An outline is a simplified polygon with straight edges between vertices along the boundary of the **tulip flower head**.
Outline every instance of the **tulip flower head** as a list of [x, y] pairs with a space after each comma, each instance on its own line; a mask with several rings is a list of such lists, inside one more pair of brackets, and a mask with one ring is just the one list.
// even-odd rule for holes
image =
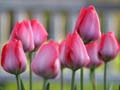
[[38, 48], [47, 38], [48, 34], [45, 29], [44, 27], [38, 20], [34, 19], [32, 21], [31, 19], [32, 32], [33, 32], [34, 42], [35, 48]]
[[43, 76], [41, 77], [46, 78], [48, 79], [56, 77], [59, 73], [60, 71], [60, 63], [58, 59], [58, 54], [59, 56], [58, 52], [59, 53], [57, 44], [53, 41], [51, 40], [47, 43], [45, 43], [42, 45], [41, 46], [37, 52], [33, 60], [31, 65], [33, 72], [39, 76]]
[[21, 41], [17, 40], [13, 40], [13, 41], [8, 42], [10, 43], [5, 44], [3, 48], [2, 49], [1, 61], [1, 65], [6, 72], [17, 75], [18, 74], [19, 74], [25, 71], [26, 67], [26, 62], [27, 64], [26, 59], [26, 58], [23, 48]]
[[98, 15], [94, 7], [95, 6], [90, 5], [88, 8], [82, 7], [82, 8], [78, 17], [75, 28], [74, 30], [77, 31], [85, 43], [87, 43], [91, 41], [94, 41], [100, 38], [101, 34], [100, 29], [100, 24], [99, 20]]
[[65, 66], [74, 70], [76, 70], [82, 67], [87, 65], [89, 62], [89, 57], [87, 53], [86, 49], [82, 40], [79, 36], [77, 32], [73, 32], [75, 33], [68, 34], [66, 39], [64, 43], [66, 45], [64, 46], [63, 44], [63, 51], [60, 53], [63, 58], [63, 60], [65, 64], [63, 65], [67, 65]]
[[34, 48], [34, 42], [32, 30], [31, 24], [29, 20], [25, 20], [21, 22], [17, 22], [14, 27], [10, 37], [10, 40], [17, 39], [17, 40], [21, 40], [23, 47], [24, 51], [32, 51]]
[[59, 57], [61, 65], [62, 68], [66, 67], [65, 62], [65, 61], [66, 57], [65, 59], [66, 51], [67, 51], [65, 47], [66, 43], [65, 45], [65, 40], [63, 40], [59, 45]]
[[109, 32], [107, 33], [102, 35], [100, 42], [99, 51], [99, 57], [105, 62], [107, 62], [115, 58], [117, 55], [119, 51], [119, 47], [118, 42], [113, 32]]
[[86, 45], [87, 52], [90, 58], [90, 62], [89, 63], [86, 67], [90, 68], [94, 68], [99, 66], [104, 63], [103, 62], [102, 59], [101, 61], [98, 55], [98, 43], [96, 42], [92, 42]]

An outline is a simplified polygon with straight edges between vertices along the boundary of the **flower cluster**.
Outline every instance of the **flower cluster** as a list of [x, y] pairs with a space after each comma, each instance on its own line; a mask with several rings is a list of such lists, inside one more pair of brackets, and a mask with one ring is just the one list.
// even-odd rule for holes
[[[37, 75], [43, 77], [45, 81], [49, 79], [54, 78], [65, 68], [69, 68], [73, 71], [73, 75], [71, 87], [71, 90], [74, 90], [75, 85], [74, 84], [74, 77], [75, 71], [79, 69], [83, 69], [83, 67], [89, 68], [93, 70], [97, 67], [105, 63], [105, 64], [116, 57], [119, 51], [119, 47], [118, 42], [113, 32], [108, 32], [104, 34], [101, 34], [101, 31], [99, 18], [94, 6], [90, 5], [88, 8], [82, 7], [82, 9], [81, 9], [73, 32], [69, 33], [64, 40], [59, 43], [54, 41], [55, 40], [47, 40], [48, 33], [44, 27], [39, 21], [35, 19], [31, 20], [25, 20], [21, 22], [17, 22], [14, 27], [11, 34], [8, 42], [4, 45], [2, 49], [1, 60], [1, 65], [6, 72], [13, 74], [17, 76], [23, 72], [25, 71], [27, 63], [26, 55], [25, 54], [26, 52], [30, 53], [35, 52], [35, 55], [32, 55], [33, 58], [29, 58], [33, 60], [30, 64], [30, 69]], [[43, 90], [46, 90], [46, 85], [44, 85]], [[83, 88], [81, 85], [82, 89], [83, 90]]]

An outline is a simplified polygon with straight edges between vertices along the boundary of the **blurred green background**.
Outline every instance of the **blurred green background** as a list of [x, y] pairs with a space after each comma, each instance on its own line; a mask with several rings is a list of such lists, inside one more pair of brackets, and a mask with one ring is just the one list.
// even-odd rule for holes
[[[17, 90], [16, 83], [8, 83], [6, 87], [3, 89], [1, 88], [0, 90], [14, 90], [12, 89]], [[62, 90], [60, 88], [60, 84], [56, 83], [51, 83], [50, 90]], [[35, 83], [34, 81], [35, 86], [34, 84], [33, 90], [42, 90], [42, 84], [40, 83]], [[113, 84], [109, 87], [110, 89], [108, 90], [119, 90], [119, 86], [115, 84]], [[93, 87], [92, 89], [91, 84], [85, 84], [84, 89], [85, 90], [93, 90]], [[66, 83], [68, 84], [65, 84], [64, 90], [70, 90], [71, 88], [69, 84], [71, 83]], [[102, 84], [100, 84], [97, 86], [97, 90], [103, 90], [103, 88]], [[25, 90], [29, 90], [28, 84], [29, 85], [30, 84], [26, 83], [25, 86]], [[80, 90], [80, 87], [78, 83], [77, 86], [77, 90]]]

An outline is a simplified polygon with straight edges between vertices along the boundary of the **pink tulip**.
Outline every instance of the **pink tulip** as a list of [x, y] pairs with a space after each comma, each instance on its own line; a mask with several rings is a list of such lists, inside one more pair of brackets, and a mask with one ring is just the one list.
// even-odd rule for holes
[[34, 41], [35, 48], [37, 48], [46, 40], [48, 35], [44, 27], [38, 20], [34, 19], [32, 21], [31, 19], [31, 24], [33, 33]]
[[99, 55], [101, 59], [105, 62], [111, 61], [110, 60], [115, 58], [117, 56], [119, 49], [118, 41], [117, 40], [113, 32], [109, 32], [107, 33], [102, 35], [100, 42], [99, 51]]
[[81, 67], [86, 66], [89, 62], [89, 57], [87, 53], [86, 49], [82, 40], [79, 36], [77, 32], [73, 32], [75, 33], [69, 34], [68, 35], [66, 39], [62, 48], [64, 48], [61, 50], [64, 50], [59, 53], [62, 55], [59, 55], [63, 57], [61, 58], [66, 66], [67, 67], [72, 69], [75, 70], [79, 69]]
[[81, 37], [84, 41], [86, 43], [91, 42], [89, 41], [94, 41], [100, 38], [101, 34], [100, 29], [100, 24], [98, 16], [96, 11], [94, 7], [94, 6], [91, 5], [87, 8], [83, 7], [81, 10], [76, 23], [75, 30], [76, 31], [78, 32]]
[[90, 68], [94, 68], [99, 66], [104, 63], [103, 62], [102, 59], [101, 61], [98, 55], [98, 43], [96, 42], [92, 42], [88, 44], [87, 43], [86, 47], [88, 54], [90, 58], [90, 62], [89, 63], [86, 67]]
[[51, 78], [53, 78], [57, 76], [60, 71], [60, 63], [58, 59], [58, 54], [59, 56], [58, 52], [59, 53], [57, 44], [53, 41], [52, 40], [50, 41], [49, 42], [42, 45], [37, 52], [33, 60], [31, 65], [33, 72], [39, 76], [41, 76], [48, 79]]
[[63, 40], [59, 45], [59, 57], [61, 65], [62, 68], [66, 66], [65, 63], [65, 59], [66, 51], [67, 51], [65, 47], [65, 40]]
[[21, 41], [17, 40], [13, 40], [13, 41], [8, 42], [10, 43], [5, 44], [3, 48], [2, 49], [1, 61], [1, 65], [5, 71], [11, 73], [12, 74], [16, 74], [16, 75], [21, 73], [25, 71], [27, 62], [26, 63], [26, 58], [23, 48]]
[[23, 45], [24, 51], [32, 51], [34, 48], [34, 42], [32, 30], [31, 24], [29, 20], [25, 20], [21, 22], [17, 22], [14, 27], [10, 37], [10, 40], [16, 39], [21, 40], [21, 41]]

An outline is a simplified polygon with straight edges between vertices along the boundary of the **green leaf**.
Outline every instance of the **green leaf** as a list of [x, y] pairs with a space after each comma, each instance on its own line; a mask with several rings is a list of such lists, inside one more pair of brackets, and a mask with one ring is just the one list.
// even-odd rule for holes
[[24, 85], [22, 79], [20, 79], [21, 89], [21, 90], [25, 90]]

